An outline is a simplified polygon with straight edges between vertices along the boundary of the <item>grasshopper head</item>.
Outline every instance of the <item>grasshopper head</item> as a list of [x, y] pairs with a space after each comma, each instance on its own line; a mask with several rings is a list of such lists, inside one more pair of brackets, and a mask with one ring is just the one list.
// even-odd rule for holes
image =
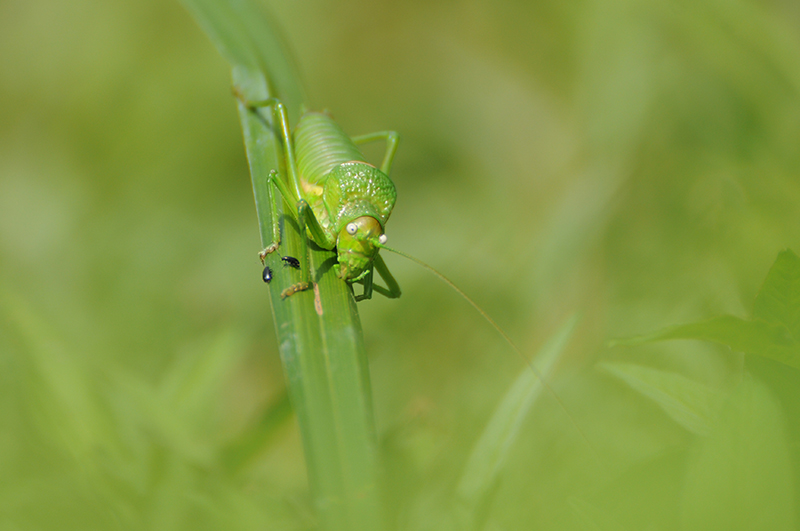
[[379, 249], [374, 242], [378, 242], [382, 244], [386, 242], [386, 237], [380, 224], [377, 219], [371, 216], [361, 216], [346, 224], [344, 228], [339, 232], [337, 243], [339, 269], [338, 276], [344, 280], [355, 281], [360, 280], [368, 271]]

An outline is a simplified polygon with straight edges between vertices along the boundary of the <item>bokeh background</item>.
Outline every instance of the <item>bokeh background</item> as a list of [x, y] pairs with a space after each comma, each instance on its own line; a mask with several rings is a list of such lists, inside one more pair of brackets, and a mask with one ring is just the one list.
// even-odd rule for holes
[[[601, 363], [631, 363], [675, 373], [726, 394], [742, 380], [741, 355], [695, 341], [609, 349], [609, 339], [721, 314], [749, 316], [755, 295], [779, 249], [800, 249], [800, 4], [789, 1], [654, 0], [329, 2], [298, 0], [270, 5], [298, 60], [313, 107], [329, 109], [350, 135], [394, 128], [403, 136], [393, 172], [399, 200], [388, 227], [390, 244], [425, 260], [449, 276], [490, 313], [530, 356], [573, 314], [580, 320], [551, 384], [563, 403], [543, 395], [515, 442], [486, 523], [488, 529], [566, 529], [591, 524], [598, 529], [710, 529], [726, 519], [697, 520], [698, 504], [714, 503], [717, 487], [752, 484], [752, 477], [708, 477], [709, 488], [697, 490], [709, 441], [684, 429], [658, 406], [603, 369]], [[268, 301], [256, 253], [260, 245], [250, 184], [227, 65], [178, 1], [3, 0], [0, 14], [0, 529], [311, 529], [314, 525], [297, 427], [288, 409]], [[455, 529], [445, 507], [467, 456], [501, 397], [525, 367], [488, 324], [434, 276], [398, 256], [386, 257], [404, 292], [400, 300], [377, 299], [359, 304], [367, 343], [392, 522], [400, 529]], [[779, 427], [793, 424], [767, 386], [759, 388], [775, 417], [767, 429], [761, 480], [774, 506], [770, 529], [792, 529], [797, 519], [793, 475], [797, 454], [783, 461], [782, 449], [797, 446]], [[232, 448], [248, 447], [246, 462], [231, 463]], [[750, 459], [739, 445], [729, 459]]]

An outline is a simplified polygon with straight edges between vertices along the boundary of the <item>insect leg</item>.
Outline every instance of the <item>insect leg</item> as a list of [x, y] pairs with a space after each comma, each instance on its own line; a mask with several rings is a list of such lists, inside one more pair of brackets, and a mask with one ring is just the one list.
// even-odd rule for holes
[[320, 226], [308, 204], [303, 198], [300, 185], [293, 144], [290, 131], [287, 113], [284, 105], [279, 101], [273, 99], [269, 104], [273, 105], [273, 110], [278, 117], [287, 171], [290, 183], [294, 188], [293, 192], [282, 182], [278, 185], [279, 189], [283, 188], [288, 194], [281, 190], [285, 198], [292, 196], [296, 201], [297, 214], [301, 238], [301, 255], [305, 261], [305, 281], [294, 284], [282, 292], [283, 299], [299, 291], [303, 291], [312, 286], [312, 276], [310, 254], [307, 239], [307, 222], [310, 212], [312, 231]]
[[290, 182], [294, 189], [294, 195], [299, 201], [303, 196], [299, 179], [294, 150], [286, 108], [279, 100], [273, 99], [273, 108], [279, 119], [280, 133], [283, 145], [287, 171]]
[[370, 267], [369, 269], [363, 277], [361, 281], [363, 283], [364, 289], [362, 295], [355, 295], [355, 301], [358, 302], [362, 300], [368, 300], [372, 298], [373, 288], [377, 288], [379, 286], [374, 286], [373, 279], [374, 267]]
[[[293, 143], [291, 139], [291, 135], [287, 112], [283, 103], [278, 98], [269, 98], [264, 100], [248, 101], [237, 87], [234, 87], [234, 95], [247, 107], [253, 110], [260, 107], [272, 107], [273, 113], [277, 116], [279, 128], [279, 135], [281, 138], [289, 181], [294, 189], [293, 199], [296, 201], [302, 197], [302, 193], [295, 158]], [[285, 194], [283, 195], [287, 198], [290, 196]]]
[[[275, 251], [279, 248], [281, 241], [279, 214], [277, 206], [278, 200], [275, 194], [276, 190], [281, 196], [285, 198], [290, 207], [295, 208], [291, 201], [292, 194], [280, 178], [279, 173], [275, 170], [271, 170], [268, 179], [268, 188], [269, 198], [271, 205], [272, 229], [272, 242], [266, 248], [259, 252], [259, 257], [263, 263], [267, 255]], [[269, 185], [274, 185], [275, 189]]]
[[297, 204], [299, 228], [301, 235], [301, 255], [305, 260], [306, 264], [305, 273], [305, 280], [295, 284], [282, 293], [283, 298], [287, 297], [299, 291], [304, 291], [313, 285], [312, 281], [312, 277], [310, 253], [306, 232], [307, 226], [307, 220], [310, 214], [311, 218], [315, 219], [310, 207], [304, 199], [300, 199]]
[[[313, 286], [313, 276], [311, 268], [310, 250], [308, 244], [307, 231], [311, 233], [313, 238], [317, 242], [328, 242], [332, 248], [334, 243], [322, 230], [310, 206], [305, 199], [300, 199], [297, 203], [298, 222], [300, 233], [302, 234], [301, 243], [301, 256], [305, 259], [307, 266], [305, 269], [305, 280], [294, 284], [281, 293], [281, 297], [284, 299], [300, 291], [305, 291]], [[291, 257], [284, 257], [283, 260], [284, 260]]]
[[[283, 299], [299, 291], [304, 291], [312, 285], [311, 263], [306, 232], [308, 213], [311, 219], [309, 225], [313, 233], [320, 230], [320, 226], [302, 195], [288, 118], [285, 106], [277, 98], [270, 98], [265, 100], [250, 102], [244, 101], [245, 105], [252, 109], [259, 107], [272, 107], [274, 114], [277, 118], [284, 153], [286, 170], [293, 190], [275, 174], [270, 174], [271, 181], [291, 207], [296, 209], [301, 236], [302, 255], [306, 263], [306, 280], [295, 284], [283, 291], [281, 295]], [[262, 260], [266, 253], [276, 250], [277, 246], [273, 247], [274, 243], [261, 253]], [[235, 90], [236, 96], [241, 98], [241, 94]]]
[[[240, 102], [250, 110], [254, 110], [260, 107], [272, 107], [273, 112], [278, 114], [281, 130], [281, 137], [284, 149], [287, 170], [294, 185], [294, 192], [291, 192], [275, 170], [271, 171], [268, 179], [274, 185], [292, 209], [296, 208], [297, 203], [301, 197], [297, 183], [296, 168], [294, 164], [294, 155], [289, 138], [289, 128], [284, 105], [278, 99], [274, 98], [252, 101], [247, 100], [239, 88], [234, 85], [233, 93]], [[258, 254], [263, 264], [266, 256], [279, 248], [281, 241], [279, 218], [277, 206], [278, 200], [275, 196], [273, 188], [268, 186], [268, 190], [271, 206], [273, 238], [271, 243]]]
[[[398, 283], [388, 269], [388, 268], [379, 253], [373, 261], [373, 266], [363, 280], [364, 284], [364, 294], [355, 297], [356, 301], [371, 299], [373, 290], [388, 298], [399, 298], [401, 295], [401, 290]], [[386, 284], [387, 288], [373, 283], [373, 271], [377, 271]]]
[[388, 298], [399, 298], [401, 295], [401, 290], [398, 283], [390, 272], [382, 257], [378, 254], [375, 258], [373, 266], [386, 284], [387, 288], [383, 288], [382, 286], [375, 285], [374, 290]]
[[386, 141], [386, 151], [380, 168], [382, 172], [388, 176], [390, 171], [391, 167], [397, 148], [399, 141], [399, 136], [397, 132], [393, 131], [383, 131], [359, 136], [351, 138], [354, 144], [358, 145], [359, 144], [367, 143], [383, 139]]

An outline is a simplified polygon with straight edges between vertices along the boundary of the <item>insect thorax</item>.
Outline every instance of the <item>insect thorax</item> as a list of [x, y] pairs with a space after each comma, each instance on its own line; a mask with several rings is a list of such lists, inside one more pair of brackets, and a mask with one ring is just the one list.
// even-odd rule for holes
[[335, 232], [341, 231], [345, 225], [354, 219], [363, 216], [371, 216], [378, 220], [383, 229], [390, 215], [396, 200], [396, 190], [393, 183], [386, 175], [376, 168], [364, 162], [352, 161], [340, 165], [333, 169], [327, 177], [324, 187], [323, 202], [328, 211]]

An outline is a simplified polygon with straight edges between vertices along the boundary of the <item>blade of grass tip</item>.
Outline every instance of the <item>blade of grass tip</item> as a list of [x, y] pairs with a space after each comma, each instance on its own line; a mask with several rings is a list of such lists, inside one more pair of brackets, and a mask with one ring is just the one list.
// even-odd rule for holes
[[[542, 381], [534, 372], [524, 369], [495, 410], [481, 436], [475, 445], [467, 462], [456, 490], [456, 503], [455, 510], [463, 529], [478, 529], [487, 515], [485, 514], [495, 490], [506, 459], [516, 439], [523, 422], [542, 390]], [[541, 349], [536, 358], [539, 366], [539, 374], [543, 377], [547, 377], [559, 356], [563, 351], [578, 321], [577, 316], [570, 317]]]
[[[383, 529], [377, 486], [377, 449], [368, 368], [360, 321], [350, 289], [332, 270], [335, 254], [312, 247], [312, 262], [315, 273], [316, 288], [282, 300], [279, 293], [298, 280], [294, 272], [283, 268], [278, 255], [300, 256], [301, 240], [294, 217], [284, 213], [284, 204], [278, 204], [282, 233], [281, 251], [267, 256], [267, 264], [277, 273], [269, 286], [272, 311], [290, 400], [298, 418], [315, 507], [322, 529]], [[250, 101], [274, 97], [281, 99], [294, 114], [303, 102], [302, 94], [283, 46], [258, 6], [244, 0], [213, 2], [206, 0], [182, 0], [232, 64], [234, 85]], [[239, 107], [263, 246], [271, 242], [272, 232], [271, 190], [267, 181], [270, 170], [284, 171], [282, 151], [270, 112], [253, 112], [240, 103]]]

